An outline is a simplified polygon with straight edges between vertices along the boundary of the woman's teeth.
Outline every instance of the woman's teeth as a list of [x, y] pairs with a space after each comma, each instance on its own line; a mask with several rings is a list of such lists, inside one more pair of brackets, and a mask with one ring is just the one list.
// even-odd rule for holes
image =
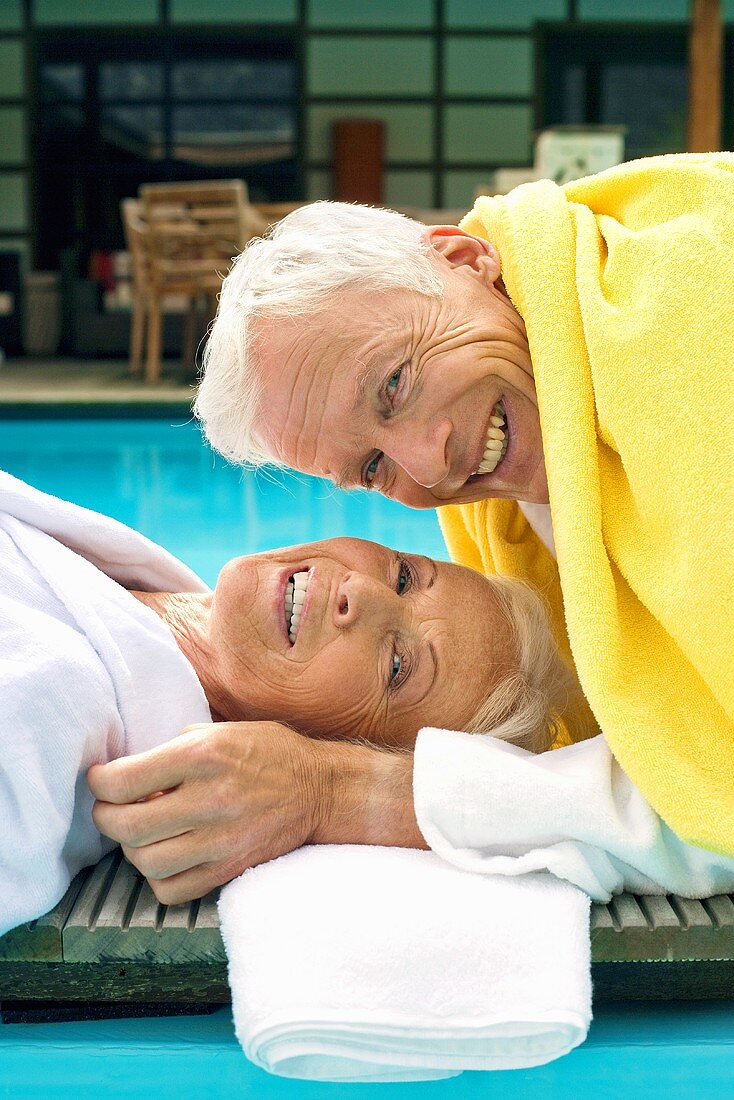
[[495, 406], [491, 417], [486, 439], [483, 459], [478, 468], [477, 473], [486, 474], [494, 471], [506, 453], [508, 441], [508, 433], [504, 408], [499, 401]]
[[285, 591], [285, 615], [291, 644], [295, 643], [310, 575], [309, 571], [301, 571], [296, 573], [288, 580]]

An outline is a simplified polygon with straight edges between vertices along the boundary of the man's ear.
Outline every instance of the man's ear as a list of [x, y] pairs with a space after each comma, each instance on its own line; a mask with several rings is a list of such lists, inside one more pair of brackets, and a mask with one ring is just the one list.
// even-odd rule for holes
[[500, 276], [500, 265], [499, 256], [494, 246], [488, 242], [465, 232], [456, 226], [434, 225], [427, 228], [422, 237], [429, 244], [433, 251], [453, 268], [466, 267], [478, 276], [485, 285], [492, 286]]

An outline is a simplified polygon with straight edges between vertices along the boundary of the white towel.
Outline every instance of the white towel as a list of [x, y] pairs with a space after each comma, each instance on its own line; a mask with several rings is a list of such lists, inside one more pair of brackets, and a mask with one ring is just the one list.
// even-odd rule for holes
[[125, 584], [149, 589], [206, 591], [206, 586], [181, 563], [121, 523], [41, 493], [0, 471], [0, 933], [46, 912], [61, 898], [75, 873], [115, 846], [96, 831], [91, 816], [93, 800], [85, 779], [89, 765], [145, 750], [177, 735], [186, 724], [210, 721], [210, 712], [198, 679], [163, 622], [125, 590]]
[[578, 889], [549, 875], [533, 874], [516, 879], [458, 871], [431, 852], [375, 847], [329, 846], [304, 848], [246, 873], [221, 891], [219, 910], [229, 969], [236, 1032], [246, 1054], [256, 1065], [281, 1076], [334, 1081], [440, 1080], [465, 1070], [522, 1068], [540, 1065], [567, 1053], [585, 1039], [591, 1017], [589, 898]]

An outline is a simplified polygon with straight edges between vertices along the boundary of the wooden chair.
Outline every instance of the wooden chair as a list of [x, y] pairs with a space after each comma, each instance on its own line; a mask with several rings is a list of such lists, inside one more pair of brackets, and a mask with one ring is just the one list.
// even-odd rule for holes
[[215, 315], [217, 295], [232, 259], [260, 229], [260, 221], [254, 214], [247, 200], [246, 185], [241, 179], [187, 183], [150, 184], [141, 186], [139, 193], [146, 234], [147, 277], [146, 294], [148, 329], [145, 381], [152, 383], [159, 381], [161, 369], [161, 337], [166, 298], [175, 295], [188, 299], [189, 307], [184, 344], [184, 359], [188, 364], [194, 361], [196, 326], [199, 304], [205, 300], [207, 320]]
[[130, 350], [130, 372], [135, 375], [142, 374], [149, 278], [147, 248], [147, 228], [142, 215], [142, 206], [139, 200], [134, 198], [126, 198], [121, 201], [121, 213], [127, 249], [131, 257], [132, 292]]

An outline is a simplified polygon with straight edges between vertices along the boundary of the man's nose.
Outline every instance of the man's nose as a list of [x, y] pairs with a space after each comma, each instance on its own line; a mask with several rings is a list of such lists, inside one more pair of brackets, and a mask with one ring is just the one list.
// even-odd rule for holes
[[339, 585], [333, 613], [335, 626], [340, 629], [345, 629], [358, 623], [384, 626], [391, 615], [399, 609], [394, 606], [393, 595], [398, 602], [399, 596], [388, 586], [374, 578], [358, 572], [353, 571], [346, 574]]
[[452, 421], [448, 418], [440, 418], [427, 424], [411, 426], [404, 424], [392, 428], [383, 451], [409, 475], [417, 484], [430, 489], [444, 481], [450, 472], [450, 464], [448, 452], [448, 442], [452, 429]]

